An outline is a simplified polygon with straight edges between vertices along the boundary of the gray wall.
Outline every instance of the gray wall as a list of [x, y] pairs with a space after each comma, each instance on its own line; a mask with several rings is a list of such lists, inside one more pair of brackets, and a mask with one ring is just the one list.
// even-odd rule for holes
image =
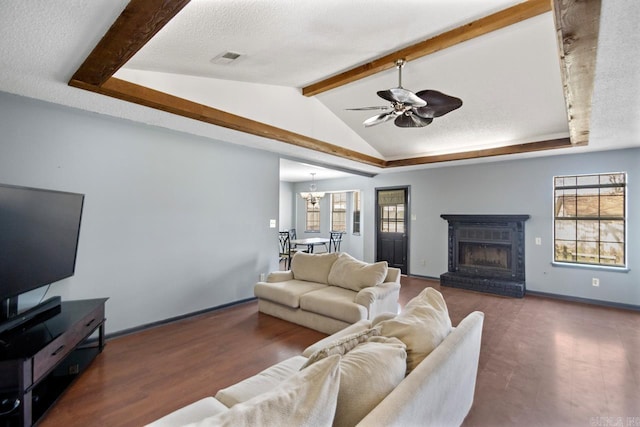
[[290, 228], [294, 228], [295, 220], [294, 222], [295, 209], [293, 189], [293, 183], [287, 182], [280, 182], [279, 187], [279, 215], [278, 230], [289, 230]]
[[[53, 284], [46, 296], [60, 295], [65, 299], [107, 297], [107, 332], [113, 332], [252, 297], [252, 288], [260, 273], [277, 269], [276, 229], [269, 228], [269, 219], [280, 219], [279, 160], [274, 154], [6, 94], [0, 92], [0, 182], [12, 184], [84, 193], [86, 197], [75, 276]], [[359, 177], [318, 182], [319, 190], [361, 190], [363, 203], [362, 236], [350, 236], [345, 248], [356, 257], [370, 261], [374, 260], [374, 188], [409, 185], [411, 189], [411, 212], [417, 219], [411, 222], [410, 251], [410, 273], [434, 278], [446, 270], [446, 222], [439, 217], [443, 213], [524, 213], [532, 216], [526, 224], [526, 256], [527, 286], [531, 290], [640, 306], [640, 278], [635, 266], [639, 265], [638, 218], [640, 210], [637, 184], [640, 166], [640, 148], [620, 151], [550, 157], [385, 174], [372, 178]], [[606, 172], [623, 171], [629, 172], [628, 231], [629, 273], [552, 266], [552, 179], [554, 175]], [[292, 185], [291, 197], [308, 188], [308, 182]], [[600, 287], [591, 287], [591, 277], [600, 278]], [[239, 168], [253, 171], [249, 176], [238, 175]], [[534, 237], [542, 237], [543, 246], [534, 245]]]
[[[317, 183], [320, 191], [344, 188], [357, 188], [363, 191], [363, 260], [373, 261], [375, 257], [374, 226], [374, 188], [410, 185], [411, 212], [416, 218], [410, 225], [410, 249], [409, 272], [414, 275], [436, 277], [447, 270], [447, 222], [440, 218], [440, 214], [527, 214], [531, 217], [526, 223], [526, 268], [527, 286], [529, 290], [581, 298], [636, 305], [640, 306], [640, 275], [637, 268], [640, 263], [640, 220], [640, 200], [637, 183], [640, 178], [640, 149], [623, 150], [486, 163], [476, 165], [436, 168], [410, 172], [382, 174], [372, 178], [355, 177], [346, 179], [321, 181]], [[552, 266], [553, 175], [581, 174], [624, 171], [628, 173], [628, 265], [631, 271], [625, 272], [600, 269]], [[309, 183], [298, 183], [295, 192], [304, 191]], [[594, 277], [600, 278], [600, 287], [593, 287], [590, 280]], [[535, 245], [535, 237], [542, 238], [542, 246]]]
[[[252, 297], [253, 286], [261, 273], [277, 269], [277, 228], [269, 228], [269, 219], [278, 219], [279, 158], [271, 153], [249, 149], [194, 136], [6, 94], [0, 92], [0, 183], [85, 193], [85, 201], [75, 276], [52, 284], [46, 296], [60, 295], [65, 299], [107, 297], [107, 332], [113, 332]], [[243, 176], [241, 170], [252, 171]]]

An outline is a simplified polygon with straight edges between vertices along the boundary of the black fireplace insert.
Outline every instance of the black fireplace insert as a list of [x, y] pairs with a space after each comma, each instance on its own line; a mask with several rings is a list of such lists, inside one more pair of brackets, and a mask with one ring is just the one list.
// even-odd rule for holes
[[441, 275], [441, 285], [492, 293], [506, 296], [523, 297], [526, 291], [525, 278], [524, 235], [524, 222], [530, 217], [526, 215], [441, 215], [448, 223], [448, 272]]

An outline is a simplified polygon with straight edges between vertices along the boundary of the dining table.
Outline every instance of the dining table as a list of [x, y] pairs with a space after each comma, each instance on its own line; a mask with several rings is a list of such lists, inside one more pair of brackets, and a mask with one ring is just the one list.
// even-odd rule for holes
[[307, 252], [312, 253], [314, 252], [314, 246], [322, 245], [327, 246], [330, 240], [329, 238], [315, 237], [310, 237], [312, 238], [292, 239], [290, 242], [291, 246], [307, 246]]

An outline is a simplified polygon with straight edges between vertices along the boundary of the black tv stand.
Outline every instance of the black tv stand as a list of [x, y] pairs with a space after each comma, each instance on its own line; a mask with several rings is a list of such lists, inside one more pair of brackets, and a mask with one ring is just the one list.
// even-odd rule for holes
[[[21, 328], [14, 328], [4, 333], [0, 339], [0, 400], [3, 404], [0, 419], [0, 427], [31, 426], [38, 422], [71, 384], [89, 365], [104, 347], [105, 298], [88, 300], [64, 301], [58, 306], [59, 312], [43, 320], [37, 316]], [[96, 341], [89, 338], [97, 331], [98, 336]], [[44, 314], [51, 314], [51, 306]], [[13, 410], [7, 411], [11, 406], [16, 406]]]
[[30, 309], [23, 312], [15, 316], [15, 318], [11, 318], [0, 323], [0, 335], [26, 324], [34, 320], [43, 320], [56, 314], [60, 313], [61, 308], [61, 297], [56, 296], [46, 300]]

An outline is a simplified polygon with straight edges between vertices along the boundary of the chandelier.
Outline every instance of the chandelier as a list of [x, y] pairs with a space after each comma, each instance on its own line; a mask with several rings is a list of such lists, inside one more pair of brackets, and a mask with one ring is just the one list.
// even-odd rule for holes
[[301, 192], [300, 195], [302, 198], [307, 200], [313, 207], [318, 203], [320, 198], [324, 197], [325, 193], [316, 191], [317, 187], [315, 183], [315, 173], [311, 173], [312, 177], [312, 182], [309, 187], [310, 192]]

